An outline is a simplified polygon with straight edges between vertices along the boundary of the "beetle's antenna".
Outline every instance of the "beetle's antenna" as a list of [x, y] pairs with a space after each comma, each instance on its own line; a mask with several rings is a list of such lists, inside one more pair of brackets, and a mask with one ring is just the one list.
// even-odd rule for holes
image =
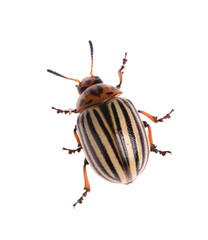
[[66, 77], [52, 70], [48, 69], [47, 70], [48, 72], [55, 75], [66, 79], [75, 81], [79, 83], [80, 83], [80, 81], [76, 79]]
[[91, 56], [91, 70], [90, 73], [92, 77], [93, 75], [93, 45], [91, 41], [89, 41], [90, 48]]

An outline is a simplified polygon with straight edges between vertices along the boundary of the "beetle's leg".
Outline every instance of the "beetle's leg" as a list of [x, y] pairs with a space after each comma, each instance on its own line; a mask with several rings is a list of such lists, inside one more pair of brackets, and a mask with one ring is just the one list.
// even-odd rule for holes
[[86, 169], [86, 165], [88, 165], [88, 163], [86, 159], [85, 157], [83, 170], [84, 176], [85, 185], [84, 189], [85, 191], [82, 195], [77, 201], [74, 205], [73, 203], [74, 208], [79, 202], [81, 204], [83, 201], [84, 197], [86, 197], [88, 192], [90, 192], [90, 186], [88, 178]]
[[144, 127], [147, 127], [148, 129], [148, 135], [150, 146], [150, 151], [157, 153], [159, 153], [164, 156], [166, 153], [170, 153], [171, 155], [171, 152], [169, 151], [164, 151], [158, 150], [156, 145], [153, 144], [152, 133], [152, 131], [150, 125], [145, 121], [143, 121]]
[[74, 130], [74, 135], [77, 141], [78, 145], [79, 148], [81, 145], [81, 143], [79, 137], [77, 133], [77, 129], [76, 124]]
[[70, 154], [77, 152], [80, 152], [82, 148], [81, 146], [76, 149], [70, 149], [63, 147], [62, 151], [63, 150], [67, 150], [69, 155]]
[[127, 61], [126, 57], [127, 55], [127, 53], [125, 53], [125, 58], [123, 59], [123, 63], [121, 67], [118, 71], [118, 76], [119, 74], [120, 83], [115, 87], [119, 89], [120, 89], [122, 82], [122, 78], [123, 72], [122, 71], [125, 67], [125, 65]]
[[63, 150], [67, 150], [69, 154], [75, 153], [76, 152], [80, 152], [82, 148], [81, 143], [79, 137], [77, 133], [77, 129], [75, 124], [74, 133], [74, 135], [76, 139], [78, 144], [78, 148], [76, 149], [71, 149], [63, 148]]
[[72, 113], [76, 113], [76, 109], [72, 109], [64, 110], [58, 109], [54, 107], [51, 108], [55, 110], [56, 110], [58, 114], [61, 113], [69, 114], [70, 115]]
[[158, 117], [155, 117], [151, 115], [150, 114], [143, 111], [141, 111], [139, 110], [138, 112], [143, 114], [155, 123], [162, 122], [163, 122], [164, 119], [168, 119], [171, 118], [170, 114], [175, 110], [173, 109], [169, 112], [171, 113], [166, 114], [163, 118], [158, 119]]

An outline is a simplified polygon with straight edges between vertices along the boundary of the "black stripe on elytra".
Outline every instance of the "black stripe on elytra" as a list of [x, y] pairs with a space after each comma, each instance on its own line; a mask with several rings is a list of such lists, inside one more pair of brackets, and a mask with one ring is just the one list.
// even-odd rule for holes
[[107, 106], [106, 105], [107, 102], [103, 102], [105, 103], [100, 104], [100, 109], [103, 114], [104, 115], [107, 122], [112, 132], [115, 134], [115, 132], [113, 128], [113, 124], [109, 110]]
[[[138, 118], [140, 123], [141, 123], [140, 131], [141, 129], [141, 134], [143, 141], [141, 144], [142, 144], [142, 149], [143, 159], [141, 168], [142, 170], [143, 166], [147, 164], [149, 154], [148, 141], [146, 133], [142, 120], [141, 120], [139, 115], [133, 104], [132, 104], [130, 100], [127, 101], [130, 102], [130, 103], [135, 111], [135, 118], [136, 116], [138, 121]], [[145, 149], [145, 141], [147, 146]], [[146, 158], [146, 163], [145, 160], [145, 155], [147, 155]], [[143, 136], [142, 133], [142, 129], [143, 131]]]
[[[111, 179], [116, 180], [109, 175], [103, 167], [99, 160], [91, 143], [85, 128], [84, 119], [84, 115], [83, 113], [79, 121], [81, 122], [77, 124], [78, 131], [80, 123], [83, 129], [83, 134], [79, 134], [81, 135], [79, 136], [83, 145], [82, 147], [84, 148], [87, 155], [87, 160], [89, 160], [93, 167], [99, 175], [108, 181], [112, 182], [101, 173], [99, 169], [102, 169], [100, 170], [102, 171]], [[95, 159], [95, 160], [99, 167], [100, 168], [98, 169], [95, 165], [93, 161], [92, 161], [90, 156], [87, 150], [87, 146], [89, 149], [89, 150]]]
[[92, 135], [93, 135], [93, 137], [99, 148], [103, 156], [106, 161], [107, 164], [111, 170], [114, 175], [116, 180], [120, 182], [122, 182], [114, 167], [108, 154], [100, 138], [100, 137], [95, 129], [93, 122], [89, 113], [90, 112], [87, 112], [86, 117], [89, 127], [90, 130]]
[[[117, 144], [118, 148], [119, 149], [121, 150], [122, 148], [122, 146], [118, 140], [116, 136], [117, 134], [117, 132], [115, 130], [112, 118], [114, 118], [110, 112], [109, 107], [108, 109], [109, 104], [107, 105], [108, 102], [104, 102], [104, 103], [100, 105], [100, 109], [104, 116], [106, 121], [107, 121], [108, 125], [110, 128], [115, 137], [115, 140]], [[125, 156], [123, 156], [123, 152], [121, 151], [121, 159], [125, 173], [126, 173], [128, 180], [130, 176], [129, 169], [129, 168], [126, 161], [125, 160]]]
[[132, 181], [132, 177], [130, 172], [130, 168], [129, 161], [128, 153], [124, 138], [123, 134], [123, 130], [121, 125], [120, 122], [118, 114], [116, 109], [114, 103], [112, 103], [111, 106], [113, 112], [113, 116], [115, 119], [116, 124], [117, 128], [117, 133], [121, 142], [122, 147], [124, 151], [125, 158], [123, 162], [124, 162], [125, 166], [126, 173], [129, 181], [130, 182]]
[[[139, 162], [139, 159], [137, 146], [135, 136], [131, 122], [129, 115], [123, 103], [121, 102], [123, 101], [118, 100], [118, 103], [122, 111], [124, 116], [125, 116], [125, 120], [126, 122], [128, 133], [131, 143], [131, 145], [133, 152], [136, 165], [136, 169], [139, 166], [137, 166]], [[138, 174], [138, 169], [137, 172]]]
[[98, 122], [99, 122], [100, 126], [103, 131], [105, 135], [108, 140], [108, 141], [114, 152], [116, 157], [117, 158], [122, 169], [123, 169], [123, 165], [121, 161], [118, 153], [114, 143], [111, 135], [105, 125], [103, 121], [101, 116], [100, 115], [97, 110], [94, 109], [93, 111]]
[[[142, 151], [142, 157], [141, 162], [142, 160], [141, 168], [139, 169], [139, 162], [137, 162], [137, 168], [138, 174], [140, 170], [141, 169], [142, 169], [143, 166], [145, 162], [144, 159], [146, 154], [145, 149], [145, 142], [148, 142], [146, 135], [144, 135], [143, 134], [142, 129], [141, 129], [143, 123], [142, 122], [134, 106], [131, 102], [131, 101], [126, 99], [122, 99], [129, 108], [135, 121], [137, 127], [137, 131], [138, 130], [141, 143]], [[148, 159], [149, 152], [147, 149], [148, 153], [147, 152], [147, 157]], [[141, 124], [141, 128], [140, 126], [138, 123], [139, 121]], [[144, 134], [145, 134], [145, 130], [144, 129]], [[134, 111], [132, 109], [133, 107]]]

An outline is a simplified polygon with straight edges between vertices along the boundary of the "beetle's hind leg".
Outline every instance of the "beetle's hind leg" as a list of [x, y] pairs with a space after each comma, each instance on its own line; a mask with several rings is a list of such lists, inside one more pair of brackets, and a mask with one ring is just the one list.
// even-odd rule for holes
[[78, 144], [78, 148], [77, 149], [73, 149], [63, 148], [63, 150], [67, 150], [69, 155], [70, 154], [77, 152], [80, 152], [82, 148], [81, 143], [79, 137], [77, 133], [77, 129], [75, 124], [74, 133], [74, 135], [76, 139]]
[[82, 195], [77, 201], [74, 205], [73, 203], [74, 208], [79, 202], [81, 204], [83, 201], [84, 197], [86, 197], [88, 192], [90, 192], [90, 186], [87, 174], [86, 167], [88, 164], [87, 160], [86, 159], [85, 157], [83, 170], [84, 176], [85, 185], [84, 189], [85, 191]]
[[[73, 203], [74, 208], [79, 202], [81, 204], [84, 198], [85, 197], [86, 197], [88, 192], [90, 192], [90, 186], [88, 178], [86, 169], [86, 165], [88, 165], [88, 163], [86, 159], [85, 157], [83, 169], [84, 177], [85, 186], [84, 187], [85, 192], [82, 195], [77, 201], [74, 205]], [[80, 152], [82, 148], [81, 143], [79, 137], [77, 133], [77, 129], [76, 124], [74, 130], [74, 135], [76, 139], [78, 144], [78, 148], [73, 150], [71, 149], [63, 148], [63, 150], [67, 150], [69, 154], [75, 153], [76, 152]]]
[[157, 153], [159, 153], [164, 156], [166, 153], [170, 153], [171, 155], [171, 152], [169, 151], [164, 151], [158, 150], [156, 145], [153, 144], [152, 133], [152, 131], [150, 125], [145, 121], [143, 121], [144, 127], [147, 127], [148, 129], [148, 135], [150, 146], [150, 151]]

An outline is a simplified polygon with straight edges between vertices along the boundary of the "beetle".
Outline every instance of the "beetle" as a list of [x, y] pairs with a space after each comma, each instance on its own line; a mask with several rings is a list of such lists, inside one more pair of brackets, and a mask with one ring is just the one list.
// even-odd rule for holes
[[[47, 71], [55, 75], [79, 83], [76, 85], [79, 95], [76, 105], [76, 109], [63, 110], [51, 107], [59, 113], [66, 113], [64, 114], [79, 113], [77, 123], [74, 129], [74, 135], [78, 144], [77, 149], [73, 149], [63, 148], [63, 150], [67, 150], [69, 154], [79, 152], [83, 149], [85, 156], [83, 169], [85, 186], [84, 187], [84, 192], [74, 205], [74, 207], [79, 203], [81, 204], [84, 198], [90, 190], [90, 186], [87, 174], [86, 167], [89, 164], [97, 174], [106, 180], [115, 183], [130, 184], [136, 179], [138, 175], [142, 173], [147, 163], [150, 151], [152, 152], [159, 153], [163, 156], [171, 151], [162, 151], [157, 149], [156, 145], [153, 144], [151, 127], [146, 121], [142, 121], [138, 113], [143, 114], [155, 123], [161, 122], [165, 119], [170, 118], [170, 114], [174, 111], [173, 109], [163, 117], [159, 119], [141, 110], [137, 111], [130, 100], [119, 97], [122, 93], [121, 88], [123, 77], [123, 70], [127, 61], [127, 53], [126, 53], [121, 67], [118, 71], [119, 79], [119, 83], [116, 87], [103, 83], [100, 77], [93, 75], [93, 43], [89, 41], [91, 57], [91, 66], [90, 77], [86, 77], [81, 82], [77, 79], [69, 78], [54, 71], [49, 69]], [[145, 128], [147, 128], [148, 136]]]

